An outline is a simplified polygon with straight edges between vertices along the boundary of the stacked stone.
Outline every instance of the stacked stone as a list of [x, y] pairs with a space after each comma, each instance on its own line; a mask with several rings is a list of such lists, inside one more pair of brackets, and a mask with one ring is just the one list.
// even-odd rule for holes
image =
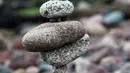
[[43, 17], [50, 19], [50, 22], [45, 23], [38, 26], [27, 33], [24, 36], [22, 40], [23, 47], [27, 50], [31, 52], [41, 52], [42, 58], [43, 60], [49, 64], [54, 65], [52, 66], [56, 67], [56, 72], [65, 72], [66, 68], [66, 65], [74, 60], [85, 53], [87, 50], [89, 42], [89, 36], [86, 34], [82, 24], [80, 22], [76, 21], [68, 21], [63, 20], [63, 18], [67, 18], [74, 10], [74, 6], [73, 5], [70, 1], [66, 0], [50, 0], [43, 4], [40, 8], [40, 12]]

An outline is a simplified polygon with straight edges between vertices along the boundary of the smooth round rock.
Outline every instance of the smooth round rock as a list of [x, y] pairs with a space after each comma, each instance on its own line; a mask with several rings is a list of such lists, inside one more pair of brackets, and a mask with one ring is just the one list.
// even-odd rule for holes
[[116, 11], [112, 12], [108, 14], [104, 17], [104, 24], [107, 25], [111, 25], [116, 24], [120, 22], [124, 19], [124, 13], [119, 11]]
[[97, 22], [98, 23], [102, 23], [104, 19], [104, 16], [101, 14], [96, 14], [94, 15], [89, 18], [88, 17], [88, 21]]
[[90, 39], [88, 35], [86, 33], [84, 37], [83, 37], [79, 40], [74, 42], [74, 43], [66, 45], [65, 46], [58, 49], [52, 50], [54, 51], [45, 52], [41, 53], [42, 59], [47, 63], [52, 65], [56, 67], [60, 67], [65, 65], [71, 62], [77, 58], [85, 53], [86, 53], [89, 43], [89, 39]]
[[27, 72], [23, 69], [19, 69], [17, 70], [16, 70], [12, 73], [25, 73]]
[[88, 19], [82, 19], [81, 22], [84, 26], [85, 30], [85, 32], [90, 34], [93, 35], [102, 35], [106, 33], [107, 31], [107, 29], [102, 25], [100, 21], [102, 21], [100, 19], [102, 18], [95, 16], [97, 17], [93, 17]]
[[83, 0], [81, 0], [78, 4], [76, 10], [79, 11], [87, 11], [91, 9], [91, 5], [85, 1]]
[[45, 2], [40, 8], [40, 13], [43, 17], [50, 18], [54, 18], [58, 17], [67, 16], [71, 14], [74, 10], [74, 6], [73, 5], [70, 1], [66, 0], [61, 1], [63, 0], [52, 0]]
[[12, 72], [8, 67], [2, 66], [0, 64], [0, 73], [12, 73]]
[[41, 72], [45, 73], [43, 72], [49, 72], [55, 70], [52, 68], [54, 67], [48, 64], [44, 64], [42, 63], [38, 66], [39, 68], [39, 73], [43, 73]]
[[130, 0], [115, 0], [114, 4], [124, 6], [130, 6]]
[[81, 23], [77, 21], [68, 21], [64, 22], [60, 22], [52, 23], [48, 23], [42, 24], [28, 32], [29, 33], [25, 34], [22, 40], [23, 47], [27, 50], [33, 52], [44, 52], [54, 49], [61, 47], [65, 45], [73, 42], [77, 40], [78, 40], [84, 36], [85, 32], [85, 31]]
[[26, 69], [26, 73], [40, 73], [37, 71], [39, 71], [38, 67], [32, 66], [31, 66]]
[[114, 71], [119, 69], [121, 64], [123, 63], [123, 61], [120, 56], [110, 56], [106, 57], [102, 59], [100, 65], [106, 70], [108, 70], [106, 71], [111, 73], [114, 72]]

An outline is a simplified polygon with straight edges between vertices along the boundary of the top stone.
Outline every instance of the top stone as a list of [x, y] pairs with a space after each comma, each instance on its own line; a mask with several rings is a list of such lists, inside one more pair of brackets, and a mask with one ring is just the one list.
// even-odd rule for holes
[[45, 2], [40, 8], [40, 13], [43, 17], [50, 18], [64, 17], [69, 15], [74, 11], [74, 7], [72, 3], [70, 1], [66, 0], [52, 0]]

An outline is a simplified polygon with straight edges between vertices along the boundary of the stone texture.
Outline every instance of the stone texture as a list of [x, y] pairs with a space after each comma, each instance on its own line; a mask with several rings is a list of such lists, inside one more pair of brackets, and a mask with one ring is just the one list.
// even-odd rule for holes
[[60, 67], [56, 69], [55, 69], [54, 73], [66, 73], [67, 69], [67, 66], [64, 66]]
[[26, 50], [33, 52], [44, 52], [57, 48], [61, 47], [65, 45], [73, 42], [77, 40], [78, 40], [84, 36], [85, 32], [83, 28], [83, 27], [80, 22], [76, 21], [68, 21], [64, 22], [60, 22], [52, 23], [48, 23], [42, 24], [35, 28], [30, 31], [26, 34], [25, 35], [22, 40], [23, 46]]
[[52, 1], [48, 1], [43, 4], [40, 8], [40, 13], [43, 17], [50, 18], [54, 18], [63, 16], [67, 16], [71, 14], [74, 10], [74, 6], [73, 5], [70, 1], [66, 0], [63, 1], [59, 0], [55, 1], [57, 0], [50, 0]]
[[87, 50], [89, 43], [89, 37], [87, 34], [79, 40], [74, 42], [74, 43], [66, 45], [65, 46], [60, 48], [61, 49], [57, 49], [52, 51], [47, 52], [43, 53], [45, 52], [41, 53], [42, 57], [42, 59], [49, 64], [54, 65], [52, 66], [58, 67], [63, 66], [71, 62], [80, 56], [84, 54]]

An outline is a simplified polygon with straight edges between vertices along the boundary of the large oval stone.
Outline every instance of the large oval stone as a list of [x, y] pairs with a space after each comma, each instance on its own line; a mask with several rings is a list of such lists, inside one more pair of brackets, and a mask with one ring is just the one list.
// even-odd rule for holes
[[67, 21], [65, 22], [60, 22], [52, 23], [48, 23], [42, 24], [28, 32], [29, 33], [25, 34], [22, 40], [23, 47], [27, 50], [33, 52], [44, 52], [57, 48], [61, 47], [65, 45], [73, 42], [77, 40], [78, 40], [84, 36], [85, 32], [85, 31], [82, 24], [80, 22], [76, 21]]
[[88, 47], [90, 39], [88, 35], [86, 33], [81, 39], [70, 44], [66, 45], [65, 46], [58, 49], [56, 49], [52, 51], [46, 52], [42, 52], [41, 54], [42, 58], [45, 62], [54, 66], [55, 67], [61, 67], [65, 65], [66, 65], [82, 55], [87, 52]]
[[50, 0], [52, 1], [48, 1], [43, 4], [40, 8], [40, 13], [43, 17], [50, 18], [54, 18], [63, 16], [67, 16], [71, 14], [74, 10], [74, 6], [73, 5], [70, 1], [66, 0]]

